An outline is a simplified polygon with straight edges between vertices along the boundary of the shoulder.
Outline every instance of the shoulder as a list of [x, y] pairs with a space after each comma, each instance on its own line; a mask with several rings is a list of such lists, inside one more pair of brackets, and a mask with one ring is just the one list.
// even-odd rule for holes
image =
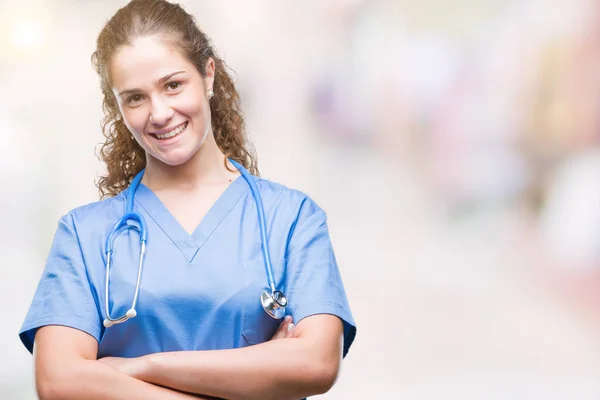
[[62, 216], [61, 220], [74, 228], [81, 227], [92, 226], [96, 225], [102, 221], [112, 221], [119, 218], [124, 214], [125, 204], [125, 198], [123, 192], [116, 196], [79, 206], [71, 210]]
[[277, 208], [284, 208], [290, 212], [299, 216], [306, 213], [310, 214], [319, 213], [325, 215], [324, 211], [311, 196], [305, 192], [297, 189], [291, 188], [279, 183], [266, 179], [260, 178], [256, 178], [257, 185], [263, 198], [263, 202]]

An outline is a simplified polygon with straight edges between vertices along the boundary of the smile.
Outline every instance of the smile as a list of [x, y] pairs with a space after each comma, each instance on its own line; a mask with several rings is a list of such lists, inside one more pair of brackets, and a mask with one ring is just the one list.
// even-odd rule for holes
[[184, 131], [187, 126], [188, 122], [186, 120], [186, 122], [178, 126], [172, 130], [166, 133], [160, 134], [153, 134], [156, 138], [160, 140], [164, 140], [169, 139], [178, 135], [182, 132]]

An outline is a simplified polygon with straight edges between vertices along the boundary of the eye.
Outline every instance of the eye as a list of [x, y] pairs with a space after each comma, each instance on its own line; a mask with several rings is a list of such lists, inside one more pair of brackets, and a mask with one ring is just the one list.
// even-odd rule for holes
[[140, 94], [133, 94], [127, 98], [127, 104], [135, 104], [139, 102], [143, 99], [143, 96]]
[[177, 81], [172, 81], [174, 82], [170, 82], [166, 85], [168, 90], [172, 91], [175, 91], [179, 89], [182, 85], [182, 83]]

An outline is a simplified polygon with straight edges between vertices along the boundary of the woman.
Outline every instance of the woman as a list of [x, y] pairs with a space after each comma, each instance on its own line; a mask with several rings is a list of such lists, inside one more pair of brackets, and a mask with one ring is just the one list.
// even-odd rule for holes
[[[43, 275], [19, 336], [35, 357], [36, 389], [41, 399], [171, 399], [200, 398], [255, 399], [296, 399], [328, 391], [336, 380], [341, 362], [352, 342], [356, 332], [329, 237], [325, 213], [307, 195], [258, 177], [256, 162], [246, 140], [239, 97], [225, 67], [191, 17], [180, 7], [162, 0], [133, 0], [109, 20], [98, 37], [93, 62], [102, 82], [105, 143], [101, 152], [108, 173], [97, 181], [104, 200], [75, 209], [61, 218]], [[264, 206], [273, 282], [289, 299], [287, 307], [282, 296], [274, 319], [262, 308], [261, 293], [269, 289], [256, 198], [249, 184], [255, 184]], [[142, 224], [146, 227], [148, 244], [137, 292]], [[142, 216], [128, 220], [111, 240], [106, 239], [127, 210]], [[248, 169], [253, 175], [240, 175]], [[110, 271], [108, 290], [106, 271]], [[283, 309], [288, 317], [281, 321]]]

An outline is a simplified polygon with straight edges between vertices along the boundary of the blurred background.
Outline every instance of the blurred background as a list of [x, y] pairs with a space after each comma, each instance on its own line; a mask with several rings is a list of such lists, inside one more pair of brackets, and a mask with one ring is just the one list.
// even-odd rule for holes
[[[328, 212], [331, 235], [358, 330], [357, 338], [345, 361], [341, 377], [326, 399], [600, 399], [600, 20], [600, 2], [589, 0], [309, 0], [300, 2], [254, 1], [188, 1], [182, 1], [235, 73], [245, 107], [249, 134], [257, 149], [261, 176], [307, 192]], [[33, 399], [32, 360], [17, 336], [40, 276], [58, 219], [73, 208], [99, 199], [93, 180], [104, 169], [94, 153], [103, 139], [100, 131], [101, 101], [98, 81], [89, 61], [97, 35], [106, 21], [127, 1], [107, 0], [0, 1], [0, 181], [1, 259], [0, 399]]]

